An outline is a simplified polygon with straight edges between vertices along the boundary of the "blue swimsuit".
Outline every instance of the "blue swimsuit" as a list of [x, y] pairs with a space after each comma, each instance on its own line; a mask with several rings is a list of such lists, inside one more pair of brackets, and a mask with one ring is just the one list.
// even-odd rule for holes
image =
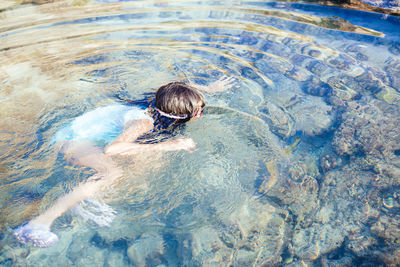
[[147, 108], [155, 105], [153, 100], [143, 99], [145, 100], [123, 101], [127, 104], [114, 104], [97, 108], [78, 117], [64, 127], [57, 131], [53, 139], [53, 143], [71, 140], [80, 141], [90, 141], [105, 146], [109, 144], [123, 132], [125, 124], [130, 120], [147, 119], [151, 120], [154, 126], [153, 130], [144, 134], [135, 141], [139, 143], [156, 143], [167, 139], [177, 134], [177, 129], [183, 129], [184, 121], [179, 121], [165, 117], [156, 112], [150, 115]]
[[137, 106], [130, 106], [119, 104], [113, 104], [106, 106], [97, 108], [78, 117], [64, 127], [57, 131], [53, 139], [54, 142], [66, 141], [70, 140], [99, 142], [106, 145], [110, 143], [123, 132], [125, 123], [131, 120], [148, 119], [154, 122], [153, 118], [146, 114], [147, 110]]

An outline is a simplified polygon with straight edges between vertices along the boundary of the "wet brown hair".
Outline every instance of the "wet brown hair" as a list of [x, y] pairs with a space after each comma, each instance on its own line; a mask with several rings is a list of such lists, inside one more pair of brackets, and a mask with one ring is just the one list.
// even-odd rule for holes
[[187, 115], [191, 117], [195, 116], [205, 105], [204, 97], [201, 92], [197, 90], [197, 89], [182, 82], [172, 82], [162, 86], [157, 90], [156, 95], [156, 105], [157, 109], [169, 114], [182, 115]]

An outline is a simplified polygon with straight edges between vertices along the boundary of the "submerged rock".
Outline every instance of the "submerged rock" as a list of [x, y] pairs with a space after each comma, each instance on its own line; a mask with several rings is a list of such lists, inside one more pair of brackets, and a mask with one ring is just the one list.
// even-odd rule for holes
[[6, 245], [6, 246], [2, 247], [0, 255], [0, 265], [3, 266], [28, 266], [28, 262], [27, 257], [28, 256], [30, 252], [29, 248], [17, 248]]
[[398, 215], [391, 217], [384, 215], [379, 218], [379, 220], [372, 225], [370, 229], [371, 233], [377, 236], [377, 237], [385, 242], [385, 246], [373, 252], [376, 256], [380, 258], [388, 266], [399, 266], [400, 262], [400, 255], [399, 257], [400, 246], [399, 242], [400, 238], [400, 216]]
[[[265, 195], [271, 198], [276, 199], [278, 204], [286, 207], [296, 219], [298, 226], [305, 227], [311, 224], [314, 215], [319, 206], [318, 200], [319, 186], [316, 178], [319, 174], [314, 172], [315, 168], [313, 161], [304, 160], [292, 163], [280, 162], [272, 162], [267, 166], [271, 176], [260, 188]], [[278, 176], [274, 178], [274, 183], [270, 182], [273, 176]]]
[[343, 114], [343, 121], [339, 128], [335, 133], [333, 140], [332, 145], [338, 155], [352, 155], [361, 154], [372, 155], [379, 159], [386, 160], [394, 157], [395, 153], [400, 149], [400, 107], [396, 105], [390, 105], [385, 102], [368, 97], [364, 97], [361, 101], [354, 101], [349, 106], [349, 110]]
[[324, 63], [318, 60], [312, 60], [307, 64], [305, 65], [306, 69], [307, 69], [311, 72], [319, 77], [326, 71], [327, 71], [329, 67]]
[[227, 248], [219, 238], [219, 234], [215, 228], [210, 226], [204, 226], [189, 234], [182, 237], [185, 243], [180, 246], [179, 251], [182, 256], [182, 261], [183, 265], [187, 266], [200, 265], [209, 266], [218, 265], [219, 263], [224, 261], [229, 253], [229, 248]]
[[337, 69], [348, 71], [351, 67], [352, 66], [356, 64], [356, 60], [353, 58], [345, 54], [338, 54], [337, 56], [333, 56], [329, 58], [327, 63], [333, 67]]
[[331, 127], [335, 118], [335, 114], [333, 108], [325, 103], [322, 98], [317, 97], [313, 96], [305, 96], [300, 98], [300, 101], [298, 101], [293, 105], [286, 108], [293, 119], [294, 119], [297, 131], [301, 131], [310, 136], [320, 135], [326, 132], [331, 130]]
[[342, 228], [337, 225], [331, 224], [317, 224], [305, 229], [295, 230], [291, 245], [291, 249], [294, 255], [302, 260], [311, 261], [315, 260], [322, 255], [332, 251], [337, 248], [341, 246], [346, 234], [346, 229]]
[[307, 93], [308, 94], [315, 96], [327, 96], [331, 95], [332, 91], [332, 89], [330, 85], [326, 83], [322, 82], [322, 81], [315, 77], [311, 77], [311, 79], [306, 82], [303, 86], [303, 91]]
[[301, 68], [293, 67], [292, 69], [285, 72], [284, 75], [287, 76], [287, 77], [300, 82], [304, 82], [308, 80], [312, 79], [311, 74], [310, 72], [305, 69]]
[[376, 77], [372, 71], [367, 70], [360, 74], [355, 76], [350, 75], [346, 74], [342, 74], [334, 78], [339, 81], [348, 88], [350, 88], [358, 93], [365, 95], [374, 95], [380, 92], [385, 86], [384, 82], [378, 77]]
[[[400, 249], [399, 238], [399, 229], [400, 217], [396, 211], [399, 200], [397, 190], [400, 181], [396, 179], [385, 179], [386, 174], [374, 172], [373, 153], [367, 157], [361, 154], [352, 154], [351, 160], [340, 168], [328, 170], [322, 180], [319, 197], [321, 208], [313, 220], [325, 225], [330, 225], [338, 231], [343, 238], [339, 240], [338, 246], [323, 239], [320, 241], [326, 246], [322, 260], [330, 266], [343, 260], [353, 264], [363, 262], [366, 256], [369, 260], [364, 262], [380, 265], [398, 266], [400, 257], [393, 257], [393, 253]], [[307, 257], [307, 250], [300, 248], [294, 252]], [[329, 255], [335, 251], [336, 246], [338, 250], [332, 259]], [[324, 232], [320, 228], [319, 232]], [[305, 243], [302, 247], [307, 247]], [[317, 227], [314, 223], [313, 227]]]
[[285, 139], [294, 135], [298, 130], [310, 136], [315, 136], [323, 134], [331, 130], [331, 126], [333, 125], [336, 115], [335, 111], [333, 107], [324, 102], [323, 98], [310, 95], [304, 95], [304, 93], [299, 91], [298, 93], [288, 90], [280, 90], [278, 95], [273, 96], [275, 102], [269, 101], [259, 106], [259, 116], [268, 123], [271, 131], [277, 135]]
[[163, 256], [164, 250], [164, 242], [161, 236], [156, 234], [144, 234], [138, 239], [128, 248], [127, 253], [130, 262], [135, 266], [141, 267], [144, 266], [155, 266], [159, 265], [164, 262]]
[[354, 99], [358, 99], [360, 96], [360, 94], [346, 85], [339, 76], [333, 76], [329, 78], [328, 77], [327, 83], [331, 86], [332, 90], [332, 92], [328, 99], [329, 103], [334, 105], [337, 106], [345, 106], [347, 101], [353, 100]]
[[261, 118], [268, 123], [272, 132], [279, 136], [283, 138], [287, 138], [294, 135], [295, 131], [294, 122], [290, 115], [283, 108], [278, 106], [271, 102], [267, 102], [259, 108]]
[[400, 56], [400, 44], [396, 42], [393, 42], [389, 48], [388, 50], [393, 54], [398, 56], [399, 54]]
[[385, 72], [389, 75], [390, 83], [391, 87], [395, 88], [399, 93], [400, 91], [400, 60], [391, 59], [384, 63], [386, 63]]
[[320, 158], [320, 167], [323, 173], [325, 173], [341, 165], [342, 161], [341, 159], [332, 153], [330, 153], [325, 155]]
[[218, 224], [213, 227], [205, 226], [188, 234], [180, 236], [180, 243], [179, 254], [184, 255], [183, 265], [188, 266], [208, 266], [219, 265], [223, 263], [229, 266], [268, 266], [276, 264], [281, 261], [281, 255], [283, 247], [286, 228], [284, 219], [274, 207], [254, 200], [250, 200], [227, 217], [221, 219]]
[[349, 235], [345, 245], [347, 249], [353, 253], [358, 257], [365, 257], [369, 255], [370, 253], [370, 249], [374, 246], [378, 245], [378, 241], [370, 235], [361, 233], [354, 233], [356, 234], [351, 234]]
[[[104, 266], [128, 266], [128, 264], [129, 264], [123, 251], [119, 251], [111, 250], [106, 256], [104, 263]], [[80, 265], [83, 266], [89, 266], [87, 265]]]
[[346, 46], [344, 49], [348, 54], [353, 56], [356, 60], [361, 61], [366, 61], [368, 60], [368, 56], [366, 54], [365, 49], [365, 45], [356, 43], [355, 44], [351, 44]]

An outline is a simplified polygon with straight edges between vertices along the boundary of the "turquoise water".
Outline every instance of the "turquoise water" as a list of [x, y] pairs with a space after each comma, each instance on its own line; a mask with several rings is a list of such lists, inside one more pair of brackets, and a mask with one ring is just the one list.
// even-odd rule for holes
[[[13, 1], [1, 3], [0, 46], [0, 178], [0, 265], [9, 266], [375, 266], [397, 266], [400, 262], [400, 128], [400, 30], [398, 17], [308, 4], [262, 1], [78, 1], [17, 5]], [[97, 196], [97, 200], [106, 203], [103, 213], [89, 202], [80, 204], [80, 209], [97, 211], [102, 219], [114, 209], [115, 217], [109, 226], [100, 226], [73, 209], [57, 219], [51, 229], [61, 239], [54, 247], [43, 249], [18, 243], [12, 235], [12, 230], [44, 211], [58, 198], [92, 174], [92, 170], [69, 165], [52, 147], [51, 140], [56, 131], [84, 112], [116, 102], [119, 98], [138, 99], [170, 80], [194, 81], [205, 85], [225, 75], [236, 78], [235, 86], [228, 91], [207, 96], [207, 106], [201, 119], [188, 123], [184, 135], [194, 139], [197, 149], [194, 153], [170, 152], [163, 155], [142, 154], [134, 158], [115, 158], [124, 171], [123, 177]]]

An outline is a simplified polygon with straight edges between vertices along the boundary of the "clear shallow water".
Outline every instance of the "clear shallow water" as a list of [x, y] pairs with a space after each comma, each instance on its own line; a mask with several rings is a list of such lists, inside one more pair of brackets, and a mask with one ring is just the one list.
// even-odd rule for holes
[[[0, 100], [1, 246], [0, 265], [65, 266], [216, 266], [305, 265], [316, 266], [399, 265], [400, 183], [399, 108], [400, 68], [399, 19], [395, 17], [307, 4], [254, 1], [249, 2], [187, 1], [74, 1], [35, 5], [15, 5], [11, 2], [2, 5], [0, 33]], [[58, 219], [52, 228], [61, 241], [50, 249], [40, 249], [18, 244], [11, 234], [13, 228], [32, 218], [77, 183], [88, 177], [92, 171], [67, 165], [52, 149], [50, 140], [58, 128], [86, 111], [118, 101], [116, 96], [135, 99], [170, 80], [191, 80], [206, 84], [223, 75], [235, 76], [237, 84], [231, 91], [207, 97], [209, 106], [201, 120], [188, 124], [185, 134], [196, 141], [198, 149], [194, 154], [170, 153], [160, 158], [148, 154], [132, 160], [118, 159], [125, 171], [125, 176], [101, 196], [118, 214], [110, 227], [100, 227], [71, 211]], [[140, 172], [135, 166], [152, 166]]]

